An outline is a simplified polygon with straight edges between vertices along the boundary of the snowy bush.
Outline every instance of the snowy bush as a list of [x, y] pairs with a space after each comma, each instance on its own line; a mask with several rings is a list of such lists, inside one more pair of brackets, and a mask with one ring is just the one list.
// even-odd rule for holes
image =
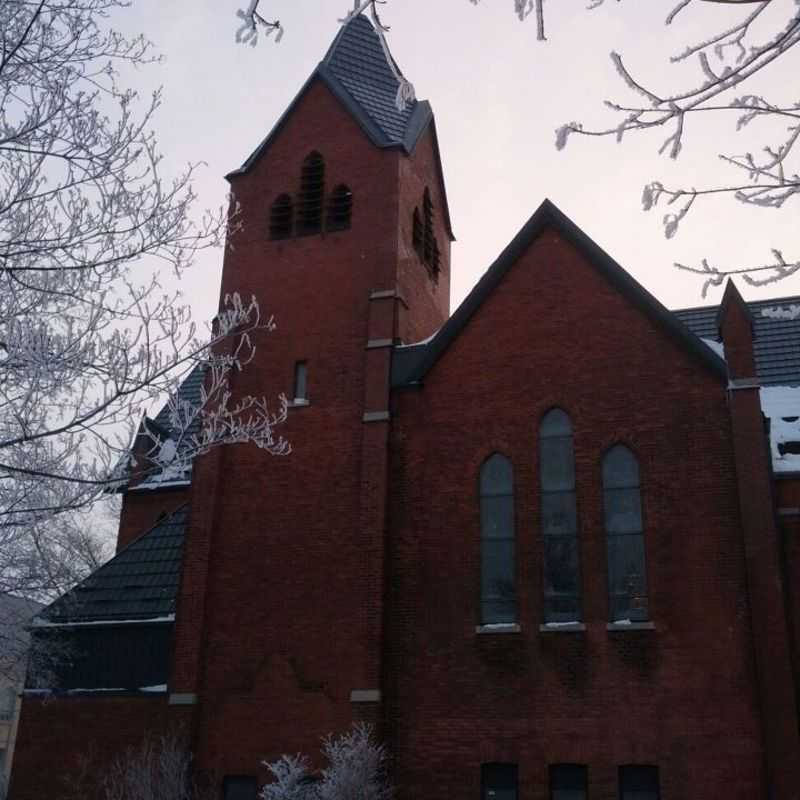
[[387, 754], [384, 746], [376, 742], [371, 726], [358, 723], [348, 732], [339, 736], [329, 736], [322, 743], [322, 753], [327, 763], [318, 776], [309, 773], [309, 760], [304, 756], [283, 756], [275, 762], [265, 764], [275, 780], [263, 787], [260, 796], [263, 800], [388, 800], [393, 795], [388, 778]]

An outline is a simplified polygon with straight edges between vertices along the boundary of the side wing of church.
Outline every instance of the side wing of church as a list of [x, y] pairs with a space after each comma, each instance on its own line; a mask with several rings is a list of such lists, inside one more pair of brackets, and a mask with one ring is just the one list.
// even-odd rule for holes
[[[244, 227], [225, 254], [221, 293], [255, 294], [279, 322], [275, 331], [256, 339], [256, 360], [233, 379], [233, 393], [293, 398], [284, 431], [293, 453], [279, 458], [247, 445], [229, 445], [197, 458], [189, 475], [132, 481], [124, 495], [116, 557], [37, 617], [32, 634], [70, 652], [50, 678], [25, 690], [9, 800], [68, 799], [90, 763], [80, 797], [93, 798], [105, 765], [144, 738], [180, 729], [190, 742], [196, 768], [226, 800], [252, 800], [268, 776], [262, 763], [286, 753], [319, 753], [320, 738], [368, 721], [389, 748], [397, 799], [592, 800], [791, 800], [800, 796], [798, 701], [800, 622], [800, 319], [769, 310], [795, 299], [747, 304], [730, 283], [719, 309], [667, 310], [551, 203], [545, 200], [452, 316], [449, 307], [451, 226], [434, 119], [427, 101], [396, 110], [396, 72], [368, 19], [359, 16], [343, 30], [273, 131], [229, 179]], [[188, 398], [199, 393], [204, 374], [197, 370], [181, 388]], [[169, 438], [169, 418], [163, 412], [149, 424]]]

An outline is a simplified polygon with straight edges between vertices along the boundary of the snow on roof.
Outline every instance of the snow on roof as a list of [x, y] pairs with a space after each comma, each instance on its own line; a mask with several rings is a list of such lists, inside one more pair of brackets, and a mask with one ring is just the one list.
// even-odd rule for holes
[[800, 472], [800, 453], [788, 452], [788, 445], [793, 442], [800, 451], [800, 387], [778, 386], [768, 386], [760, 389], [762, 412], [770, 419], [770, 439], [773, 468], [776, 473]]
[[699, 337], [707, 346], [721, 358], [724, 360], [725, 358], [724, 344], [722, 342], [706, 337]]

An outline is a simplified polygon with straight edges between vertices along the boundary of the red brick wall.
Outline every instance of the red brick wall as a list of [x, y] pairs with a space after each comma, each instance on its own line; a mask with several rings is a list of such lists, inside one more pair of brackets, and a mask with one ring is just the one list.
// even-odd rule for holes
[[97, 790], [108, 765], [129, 747], [138, 747], [146, 736], [158, 737], [174, 730], [180, 730], [182, 716], [178, 710], [168, 708], [165, 697], [143, 697], [117, 696], [104, 698], [94, 697], [76, 697], [43, 700], [32, 696], [24, 699], [16, 747], [9, 800], [93, 800], [100, 796]]
[[[291, 392], [295, 361], [308, 360], [308, 408], [293, 409], [282, 432], [292, 444], [292, 456], [280, 459], [250, 446], [228, 447], [222, 455], [203, 457], [196, 465], [183, 597], [179, 606], [173, 691], [199, 694], [197, 746], [201, 765], [221, 774], [253, 771], [264, 757], [317, 749], [321, 736], [348, 728], [356, 712], [350, 704], [351, 690], [376, 689], [379, 672], [380, 564], [375, 525], [365, 528], [360, 520], [382, 521], [380, 493], [386, 490], [379, 449], [365, 440], [378, 434], [361, 420], [367, 404], [384, 393], [388, 378], [383, 351], [366, 351], [367, 342], [382, 325], [369, 329], [370, 292], [397, 289], [400, 165], [407, 157], [398, 151], [376, 149], [345, 110], [321, 83], [311, 88], [252, 171], [232, 182], [245, 228], [225, 257], [222, 292], [256, 293], [265, 311], [276, 316], [277, 331], [257, 338], [257, 358], [233, 380], [233, 391], [275, 397], [279, 391]], [[327, 188], [345, 182], [355, 194], [351, 230], [274, 242], [268, 240], [269, 207], [279, 193], [297, 193], [303, 157], [317, 149], [325, 159]], [[404, 325], [424, 336], [445, 319], [447, 279], [443, 278], [435, 305], [411, 297]], [[429, 285], [426, 269], [418, 263], [402, 290], [414, 295], [414, 280]], [[434, 169], [427, 140], [416, 175]], [[435, 173], [426, 180], [439, 197]], [[447, 257], [446, 239], [440, 229], [440, 246]]]
[[[663, 799], [763, 797], [761, 732], [755, 690], [731, 434], [724, 385], [629, 302], [553, 232], [545, 232], [522, 257], [429, 374], [421, 391], [398, 393], [393, 460], [386, 674], [390, 739], [402, 783], [401, 800], [425, 796], [433, 785], [442, 797], [478, 797], [481, 762], [508, 761], [520, 763], [521, 800], [546, 800], [548, 763], [588, 763], [592, 799], [616, 799], [616, 768], [629, 762], [660, 765]], [[542, 633], [542, 557], [538, 499], [537, 427], [542, 415], [555, 405], [569, 412], [574, 429], [586, 633]], [[600, 458], [606, 448], [622, 440], [639, 456], [642, 477], [650, 609], [655, 631], [608, 632], [606, 545], [603, 532]], [[512, 458], [515, 470], [519, 634], [475, 634], [479, 616], [479, 524], [477, 478], [480, 465], [495, 450]]]
[[787, 594], [795, 683], [795, 687], [800, 686], [800, 512], [800, 479], [796, 478], [781, 478], [776, 481], [776, 504], [779, 511], [778, 529], [782, 544], [785, 573], [785, 586]]
[[[412, 155], [399, 160], [400, 213], [399, 217], [397, 282], [401, 295], [409, 307], [401, 306], [399, 317], [399, 336], [404, 343], [411, 343], [425, 339], [441, 326], [449, 315], [450, 281], [450, 239], [446, 224], [444, 191], [437, 171], [433, 132], [430, 126], [421, 137]], [[428, 271], [413, 246], [413, 211], [416, 206], [423, 215], [423, 196], [426, 186], [430, 192], [433, 205], [434, 234], [441, 252], [441, 269], [437, 280], [432, 280]]]

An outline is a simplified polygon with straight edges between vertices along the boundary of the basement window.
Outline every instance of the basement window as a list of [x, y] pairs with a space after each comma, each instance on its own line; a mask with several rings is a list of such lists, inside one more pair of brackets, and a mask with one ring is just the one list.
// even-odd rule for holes
[[481, 766], [482, 791], [481, 796], [482, 800], [518, 800], [518, 769], [516, 764], [488, 763]]
[[555, 764], [550, 766], [549, 771], [550, 795], [551, 800], [586, 800], [588, 791], [588, 770], [585, 765], [577, 764]]
[[258, 791], [257, 781], [255, 777], [249, 776], [225, 776], [223, 784], [223, 796], [224, 800], [256, 800]]
[[645, 765], [627, 765], [619, 767], [619, 794], [620, 800], [659, 800], [660, 795], [658, 766]]

